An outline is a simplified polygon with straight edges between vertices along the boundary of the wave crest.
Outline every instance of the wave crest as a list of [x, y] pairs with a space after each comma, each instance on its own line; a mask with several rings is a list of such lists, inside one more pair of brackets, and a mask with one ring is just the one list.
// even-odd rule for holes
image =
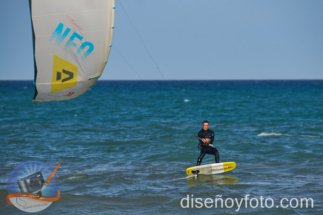
[[276, 136], [282, 136], [285, 134], [274, 132], [262, 132], [256, 136], [261, 137]]

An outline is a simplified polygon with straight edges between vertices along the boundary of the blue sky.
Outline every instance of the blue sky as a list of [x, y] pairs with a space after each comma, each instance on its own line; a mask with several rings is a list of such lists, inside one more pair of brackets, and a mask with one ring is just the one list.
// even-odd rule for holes
[[[191, 79], [323, 79], [323, 1], [319, 0], [117, 0], [116, 23], [113, 46], [108, 65], [101, 79]], [[32, 80], [34, 75], [32, 49], [31, 29], [28, 4], [28, 0], [1, 0], [0, 7], [0, 24], [1, 28], [0, 39], [0, 80], [16, 79]], [[157, 70], [142, 42], [131, 23], [133, 23], [152, 56], [160, 68], [162, 74]], [[131, 19], [129, 22], [126, 11]]]

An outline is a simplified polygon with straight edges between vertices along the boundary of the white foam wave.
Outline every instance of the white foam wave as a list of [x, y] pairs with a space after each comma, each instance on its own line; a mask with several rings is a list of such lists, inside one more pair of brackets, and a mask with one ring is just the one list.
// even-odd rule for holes
[[296, 135], [285, 134], [277, 132], [262, 132], [260, 133], [256, 136], [261, 137], [266, 137], [277, 136], [275, 137], [280, 136], [291, 136], [295, 137], [310, 138], [321, 138], [320, 136], [314, 135], [306, 135], [302, 134]]
[[256, 136], [261, 137], [276, 136], [282, 136], [285, 134], [274, 132], [262, 132]]

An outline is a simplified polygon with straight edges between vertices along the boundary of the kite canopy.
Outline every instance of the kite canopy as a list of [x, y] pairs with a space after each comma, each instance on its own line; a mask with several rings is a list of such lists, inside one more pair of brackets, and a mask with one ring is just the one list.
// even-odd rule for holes
[[34, 44], [35, 76], [35, 92], [34, 101], [46, 102], [47, 101], [72, 99], [81, 95], [87, 91], [97, 80], [101, 75], [106, 65], [112, 43], [112, 39], [114, 20], [114, 12], [115, 0], [30, 0], [30, 5], [32, 20]]

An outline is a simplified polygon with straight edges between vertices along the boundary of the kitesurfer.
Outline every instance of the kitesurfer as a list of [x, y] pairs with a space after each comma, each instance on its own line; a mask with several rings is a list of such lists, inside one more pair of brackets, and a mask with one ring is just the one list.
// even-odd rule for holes
[[220, 162], [220, 158], [218, 150], [213, 146], [214, 138], [214, 131], [210, 130], [209, 127], [209, 122], [206, 120], [205, 119], [202, 123], [202, 129], [198, 132], [199, 144], [200, 154], [197, 160], [197, 166], [201, 165], [203, 159], [205, 155], [206, 154], [210, 154], [215, 156], [215, 163], [219, 163]]

